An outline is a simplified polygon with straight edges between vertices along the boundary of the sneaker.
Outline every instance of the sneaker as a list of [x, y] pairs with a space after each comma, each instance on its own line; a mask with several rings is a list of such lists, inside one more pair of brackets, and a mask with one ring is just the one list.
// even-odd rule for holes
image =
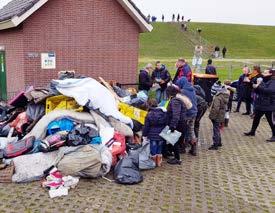
[[250, 113], [246, 112], [247, 113], [242, 113], [242, 115], [250, 115]]
[[247, 136], [255, 136], [255, 133], [251, 132], [245, 132], [244, 135]]
[[218, 146], [216, 145], [212, 145], [212, 146], [207, 149], [209, 150], [218, 150]]
[[218, 147], [222, 147], [223, 146], [222, 143], [217, 144]]
[[181, 165], [181, 161], [175, 158], [171, 159], [170, 158], [167, 162], [167, 163], [173, 165], [177, 165], [175, 164]]

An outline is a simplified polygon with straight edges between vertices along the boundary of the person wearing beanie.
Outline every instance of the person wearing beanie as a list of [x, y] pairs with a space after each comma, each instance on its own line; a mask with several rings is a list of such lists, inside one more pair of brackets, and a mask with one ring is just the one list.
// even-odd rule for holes
[[221, 85], [221, 86], [214, 97], [210, 110], [210, 112], [209, 117], [212, 122], [213, 126], [213, 144], [210, 148], [209, 146], [209, 150], [218, 150], [218, 148], [222, 146], [221, 136], [220, 127], [222, 122], [223, 124], [224, 120], [228, 102], [229, 100], [229, 94], [225, 86]]
[[254, 90], [257, 95], [257, 97], [255, 101], [255, 115], [254, 117], [252, 126], [250, 131], [245, 133], [243, 133], [247, 136], [255, 136], [256, 130], [258, 126], [263, 115], [265, 115], [269, 125], [272, 131], [272, 137], [266, 141], [269, 142], [275, 142], [275, 126], [272, 119], [272, 115], [275, 111], [275, 69], [271, 69], [268, 71], [264, 72], [263, 76], [263, 80], [259, 79], [257, 83], [253, 85]]
[[[188, 109], [192, 108], [192, 104], [188, 97], [185, 96], [181, 94], [179, 89], [176, 86], [172, 85], [173, 86], [168, 86], [167, 91], [167, 95], [170, 100], [167, 110], [168, 118], [168, 124], [171, 131], [173, 132], [176, 130], [182, 133], [184, 132], [184, 124], [186, 113]], [[177, 164], [181, 164], [179, 148], [180, 144], [181, 143], [179, 142], [183, 140], [182, 136], [177, 143], [173, 146], [174, 158], [167, 161], [168, 163], [173, 165]]]

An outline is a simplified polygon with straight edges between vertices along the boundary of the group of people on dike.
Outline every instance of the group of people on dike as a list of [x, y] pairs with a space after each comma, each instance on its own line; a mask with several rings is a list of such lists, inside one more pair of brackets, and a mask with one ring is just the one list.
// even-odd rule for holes
[[[223, 85], [219, 80], [210, 89], [214, 100], [209, 104], [205, 99], [205, 91], [198, 85], [192, 85], [192, 72], [191, 68], [185, 59], [180, 58], [176, 63], [177, 70], [173, 79], [166, 66], [159, 61], [156, 62], [154, 67], [151, 63], [139, 72], [139, 90], [150, 96], [149, 91], [155, 91], [155, 98], [149, 98], [148, 102], [149, 108], [149, 112], [146, 118], [143, 130], [143, 138], [150, 140], [151, 156], [158, 166], [161, 166], [163, 157], [168, 158], [167, 162], [170, 164], [181, 164], [180, 154], [185, 153], [187, 148], [190, 147], [189, 154], [193, 156], [197, 156], [197, 148], [199, 133], [200, 121], [209, 107], [209, 118], [213, 125], [213, 143], [208, 150], [217, 150], [222, 146], [221, 133], [224, 124], [228, 125], [228, 119], [225, 114], [232, 109], [232, 88], [227, 80]], [[272, 121], [272, 112], [275, 112], [275, 70], [271, 69], [261, 73], [259, 67], [255, 66], [251, 73], [248, 67], [244, 67], [242, 76], [240, 77], [238, 89], [239, 96], [236, 112], [239, 112], [240, 108], [241, 102], [245, 101], [247, 110], [244, 114], [249, 115], [253, 112], [254, 118], [251, 131], [244, 134], [248, 136], [254, 136], [258, 125], [262, 116], [265, 115], [272, 130], [272, 137], [267, 141], [275, 143], [275, 136], [274, 121]], [[181, 133], [181, 136], [175, 145], [168, 144], [160, 135], [162, 131], [167, 125], [172, 133], [176, 131]], [[212, 61], [210, 58], [204, 73], [213, 75], [217, 74], [216, 68], [212, 65]]]

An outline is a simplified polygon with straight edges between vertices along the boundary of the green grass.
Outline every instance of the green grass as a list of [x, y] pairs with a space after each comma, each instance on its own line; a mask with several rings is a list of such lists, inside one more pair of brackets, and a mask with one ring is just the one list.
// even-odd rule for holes
[[[213, 45], [218, 45], [223, 48], [224, 44], [228, 49], [228, 56], [229, 60], [214, 60], [214, 64], [218, 69], [218, 74], [221, 80], [229, 79], [233, 80], [237, 79], [242, 72], [242, 67], [246, 64], [251, 65], [256, 64], [265, 65], [264, 69], [270, 65], [275, 59], [275, 40], [273, 35], [275, 35], [275, 27], [226, 24], [204, 23], [190, 23], [190, 28], [194, 30], [198, 28], [202, 28], [202, 36]], [[154, 30], [150, 33], [142, 34], [140, 38], [140, 53], [139, 68], [141, 68], [148, 63], [153, 63], [157, 60], [159, 60], [167, 66], [172, 75], [176, 72], [175, 64], [177, 58], [182, 57], [186, 58], [190, 64], [193, 54], [193, 47], [189, 45], [182, 33], [179, 26], [175, 24], [165, 23], [154, 23]], [[203, 67], [205, 67], [207, 58], [204, 61]], [[243, 59], [252, 59], [248, 61]]]
[[[221, 47], [226, 46], [228, 50], [228, 58], [249, 58], [253, 59], [260, 58], [264, 58], [275, 59], [275, 41], [274, 37], [275, 33], [275, 27], [228, 24], [204, 23], [190, 23], [190, 28], [194, 30], [198, 28], [202, 28], [202, 37], [208, 41], [214, 46], [218, 45]], [[150, 33], [142, 34], [140, 38], [140, 58], [169, 58], [188, 57], [192, 57], [193, 53], [193, 48], [189, 46], [179, 26], [175, 24], [165, 23], [154, 23], [154, 30]]]

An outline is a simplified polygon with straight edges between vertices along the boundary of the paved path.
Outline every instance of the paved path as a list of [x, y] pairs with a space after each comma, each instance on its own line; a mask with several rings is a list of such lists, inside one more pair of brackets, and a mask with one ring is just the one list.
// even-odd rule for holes
[[275, 212], [275, 144], [266, 144], [265, 139], [270, 136], [270, 132], [264, 119], [255, 138], [242, 137], [242, 133], [250, 127], [251, 119], [239, 114], [232, 114], [230, 127], [223, 132], [223, 148], [218, 151], [207, 151], [208, 147], [211, 143], [211, 125], [207, 117], [203, 118], [199, 154], [196, 158], [183, 154], [183, 164], [179, 166], [171, 166], [166, 164], [161, 168], [144, 172], [144, 182], [138, 185], [130, 186], [117, 185], [103, 179], [87, 181], [83, 179], [76, 189], [71, 190], [68, 196], [52, 200], [48, 198], [48, 193], [41, 188], [39, 182], [19, 185], [13, 184], [5, 185], [0, 183], [0, 212], [131, 212], [135, 213], [140, 212], [211, 212]]

